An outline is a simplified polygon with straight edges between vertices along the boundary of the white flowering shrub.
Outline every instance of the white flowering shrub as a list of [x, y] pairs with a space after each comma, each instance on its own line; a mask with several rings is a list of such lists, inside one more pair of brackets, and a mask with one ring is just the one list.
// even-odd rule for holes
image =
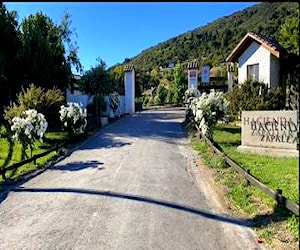
[[13, 139], [18, 140], [20, 141], [23, 147], [23, 152], [27, 158], [26, 150], [29, 145], [31, 152], [31, 156], [32, 154], [33, 144], [35, 140], [40, 140], [42, 143], [43, 139], [43, 138], [48, 126], [48, 124], [43, 114], [39, 113], [34, 109], [30, 109], [23, 112], [21, 117], [16, 116], [12, 120], [11, 130], [14, 134], [13, 135]]
[[186, 103], [190, 104], [192, 100], [196, 97], [200, 96], [200, 93], [198, 89], [196, 89], [193, 85], [192, 87], [186, 90], [185, 93], [185, 101]]
[[69, 103], [68, 101], [67, 106], [62, 105], [59, 112], [60, 114], [60, 120], [61, 120], [66, 131], [70, 134], [74, 134], [83, 133], [85, 128], [87, 124], [86, 113], [85, 114], [83, 107], [82, 109], [82, 104], [70, 102]]
[[227, 111], [228, 103], [224, 97], [223, 92], [216, 92], [218, 93], [211, 92], [210, 94], [204, 93], [200, 96], [195, 98], [191, 100], [190, 108], [194, 117], [196, 122], [198, 123], [201, 130], [207, 137], [212, 138], [214, 129], [217, 121], [223, 118]]
[[185, 92], [184, 101], [186, 105], [186, 109], [187, 113], [185, 113], [189, 116], [192, 115], [192, 103], [195, 98], [200, 96], [200, 91], [199, 93], [198, 89], [194, 88], [194, 86], [192, 86], [192, 87], [186, 90]]

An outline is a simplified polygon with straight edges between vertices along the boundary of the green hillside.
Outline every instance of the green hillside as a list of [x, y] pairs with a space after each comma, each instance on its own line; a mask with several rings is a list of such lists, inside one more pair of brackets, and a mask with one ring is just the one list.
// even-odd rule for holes
[[205, 65], [216, 66], [225, 61], [226, 58], [233, 49], [248, 31], [257, 32], [267, 36], [271, 36], [277, 39], [280, 27], [287, 18], [298, 16], [299, 5], [295, 2], [264, 2], [234, 13], [231, 15], [220, 18], [206, 25], [173, 38], [145, 50], [133, 58], [125, 60], [123, 64], [129, 61], [138, 69], [144, 71], [149, 71], [160, 66], [165, 67], [171, 62], [175, 63], [179, 62], [181, 63], [195, 59], [198, 59], [200, 66]]

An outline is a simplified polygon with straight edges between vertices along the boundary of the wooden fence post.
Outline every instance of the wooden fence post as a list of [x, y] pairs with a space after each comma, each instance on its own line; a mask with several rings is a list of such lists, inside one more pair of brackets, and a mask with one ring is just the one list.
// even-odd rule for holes
[[277, 189], [276, 192], [276, 196], [277, 206], [279, 207], [283, 207], [284, 205], [284, 199], [283, 199], [284, 197], [282, 195], [282, 189]]
[[[246, 185], [249, 186], [250, 184], [250, 180], [249, 182], [248, 178], [246, 178]], [[250, 174], [250, 169], [248, 169], [246, 170], [247, 174], [249, 174], [250, 176], [251, 172]]]

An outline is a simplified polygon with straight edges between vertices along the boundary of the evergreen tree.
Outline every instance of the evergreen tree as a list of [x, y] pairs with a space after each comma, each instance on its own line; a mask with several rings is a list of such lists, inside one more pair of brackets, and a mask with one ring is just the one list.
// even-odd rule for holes
[[105, 95], [107, 95], [115, 90], [114, 88], [113, 81], [110, 75], [106, 69], [106, 65], [104, 61], [102, 59], [98, 59], [99, 65], [96, 66], [85, 72], [82, 78], [79, 82], [79, 88], [83, 93], [88, 95], [90, 96], [94, 96], [96, 103], [96, 112], [97, 120], [98, 124], [101, 124], [100, 120], [102, 107], [100, 107], [101, 101]]
[[174, 78], [173, 88], [174, 92], [173, 97], [173, 103], [176, 105], [182, 104], [185, 91], [187, 88], [187, 81], [183, 67], [179, 63], [175, 65]]

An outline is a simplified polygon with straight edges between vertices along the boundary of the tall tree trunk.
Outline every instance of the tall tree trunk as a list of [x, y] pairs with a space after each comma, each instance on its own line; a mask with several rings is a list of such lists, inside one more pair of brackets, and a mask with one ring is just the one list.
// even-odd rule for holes
[[100, 103], [99, 101], [100, 97], [98, 94], [96, 97], [96, 115], [97, 125], [101, 127], [101, 118], [100, 113], [101, 107], [99, 107]]

